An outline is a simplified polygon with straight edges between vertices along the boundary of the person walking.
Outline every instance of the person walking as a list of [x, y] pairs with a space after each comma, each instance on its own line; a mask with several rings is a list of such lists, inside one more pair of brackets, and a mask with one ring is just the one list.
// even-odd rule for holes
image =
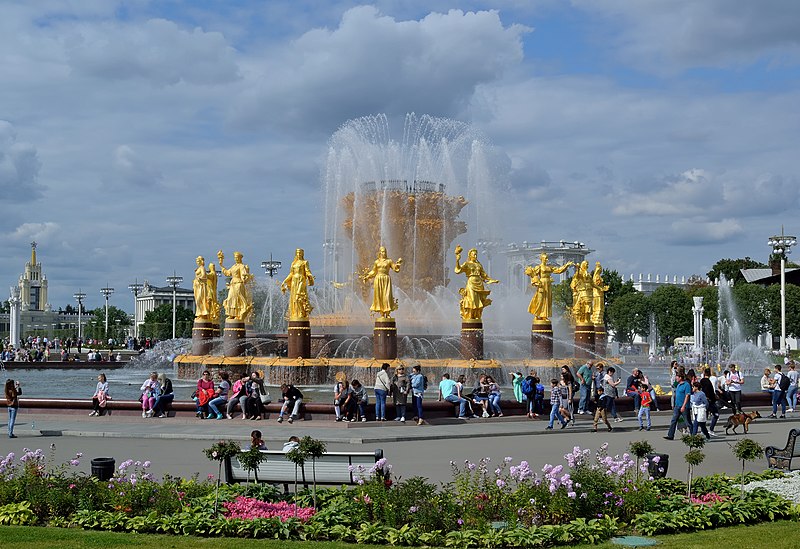
[[391, 388], [391, 381], [388, 372], [390, 365], [387, 363], [383, 363], [376, 377], [374, 388], [376, 402], [375, 403], [375, 421], [386, 421], [386, 400]]
[[790, 384], [787, 392], [788, 412], [794, 412], [796, 409], [797, 401], [798, 383], [800, 383], [800, 372], [796, 371], [796, 363], [792, 360], [789, 364], [789, 369], [786, 373], [790, 380]]
[[608, 411], [610, 406], [609, 402], [609, 398], [604, 395], [604, 390], [602, 386], [596, 388], [597, 402], [597, 407], [594, 416], [592, 432], [597, 432], [598, 424], [601, 419], [606, 425], [610, 433], [613, 429], [608, 419]]
[[545, 430], [552, 430], [556, 418], [561, 424], [561, 428], [564, 429], [568, 424], [566, 420], [562, 417], [560, 412], [561, 396], [559, 388], [559, 380], [554, 378], [551, 381], [551, 386], [550, 401], [551, 407], [549, 423]]
[[685, 379], [685, 375], [681, 370], [676, 374], [675, 403], [673, 408], [673, 412], [668, 432], [664, 438], [668, 440], [674, 440], [675, 431], [680, 417], [684, 417], [687, 426], [691, 425], [691, 421], [689, 417], [689, 406], [691, 391], [691, 387]]
[[649, 391], [649, 387], [645, 384], [641, 384], [639, 387], [639, 392], [640, 406], [637, 415], [640, 427], [640, 431], [645, 430], [643, 419], [646, 419], [646, 430], [651, 431], [651, 405], [653, 400]]
[[707, 397], [703, 391], [700, 382], [694, 382], [692, 386], [692, 393], [690, 399], [693, 418], [691, 432], [692, 435], [696, 435], [699, 427], [706, 439], [711, 438], [706, 426], [708, 403]]
[[709, 432], [712, 437], [715, 436], [714, 430], [719, 417], [719, 403], [714, 383], [711, 379], [711, 372], [710, 368], [705, 368], [703, 371], [703, 376], [699, 382], [704, 393], [708, 401], [707, 408], [707, 415], [711, 417], [709, 428]]
[[427, 384], [426, 378], [421, 372], [420, 366], [416, 365], [412, 367], [412, 373], [410, 377], [411, 382], [412, 400], [412, 405], [416, 411], [418, 423], [416, 424], [421, 425], [424, 425], [423, 414], [423, 408], [422, 404], [424, 394]]
[[592, 381], [592, 372], [595, 364], [590, 360], [584, 364], [577, 370], [576, 375], [579, 386], [579, 401], [577, 414], [581, 415], [589, 413], [589, 406]]
[[744, 377], [738, 370], [736, 364], [729, 364], [729, 372], [725, 382], [727, 386], [731, 402], [731, 407], [734, 414], [743, 413], [741, 405], [742, 384], [744, 384]]
[[17, 438], [14, 433], [14, 429], [19, 405], [19, 397], [22, 393], [22, 391], [20, 383], [11, 379], [7, 379], [5, 385], [5, 395], [7, 406], [9, 419], [8, 420], [8, 438]]
[[777, 409], [779, 404], [781, 407], [781, 413], [780, 418], [785, 418], [786, 408], [786, 395], [791, 383], [790, 378], [782, 373], [782, 366], [778, 364], [774, 366], [775, 372], [773, 376], [772, 410], [772, 414], [767, 417], [776, 418]]
[[606, 403], [609, 413], [613, 417], [615, 422], [619, 422], [624, 421], [622, 417], [618, 416], [616, 409], [615, 400], [618, 395], [618, 387], [622, 379], [614, 379], [614, 375], [616, 371], [615, 367], [609, 367], [603, 379], [603, 392], [606, 398], [610, 400]]

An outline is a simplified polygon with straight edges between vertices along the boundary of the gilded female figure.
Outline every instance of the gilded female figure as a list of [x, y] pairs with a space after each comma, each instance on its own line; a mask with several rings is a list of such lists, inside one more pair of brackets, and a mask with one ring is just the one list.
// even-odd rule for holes
[[483, 308], [491, 304], [489, 297], [490, 291], [485, 289], [484, 282], [488, 284], [496, 283], [500, 281], [490, 278], [477, 258], [477, 250], [473, 248], [468, 251], [468, 260], [462, 264], [460, 262], [463, 249], [458, 245], [455, 250], [456, 262], [454, 273], [459, 274], [464, 273], [467, 278], [465, 287], [458, 290], [462, 297], [460, 303], [460, 312], [463, 320], [481, 320]]
[[596, 262], [595, 269], [593, 273], [592, 282], [593, 297], [592, 304], [592, 323], [599, 326], [604, 324], [604, 313], [605, 303], [604, 299], [605, 292], [609, 290], [609, 286], [604, 284], [602, 277], [602, 268], [600, 262]]
[[586, 324], [590, 322], [592, 310], [593, 290], [592, 276], [588, 271], [588, 261], [582, 261], [573, 278], [570, 285], [573, 292], [573, 317], [578, 324]]
[[223, 263], [224, 259], [224, 254], [219, 250], [218, 255], [220, 267], [223, 274], [231, 278], [228, 291], [228, 295], [222, 304], [225, 308], [227, 318], [233, 320], [248, 321], [252, 314], [252, 301], [247, 286], [253, 277], [249, 271], [249, 267], [242, 263], [242, 256], [241, 252], [234, 252], [234, 256], [235, 264], [229, 269], [224, 267]]
[[304, 259], [304, 250], [298, 248], [294, 259], [290, 267], [290, 271], [288, 275], [281, 285], [281, 290], [284, 294], [288, 289], [290, 293], [288, 312], [288, 320], [306, 320], [311, 312], [313, 308], [310, 303], [308, 293], [308, 286], [313, 286], [315, 281], [308, 264], [308, 261]]
[[193, 281], [193, 288], [195, 305], [196, 309], [195, 318], [205, 320], [209, 318], [211, 313], [210, 306], [207, 279], [207, 275], [205, 267], [205, 259], [201, 256], [197, 256], [196, 261], [197, 267], [195, 271], [195, 277]]
[[373, 265], [372, 269], [361, 277], [362, 281], [365, 282], [374, 278], [374, 284], [373, 301], [370, 310], [384, 318], [390, 318], [391, 312], [398, 308], [397, 300], [393, 297], [390, 271], [400, 272], [399, 271], [403, 261], [401, 257], [395, 262], [388, 258], [386, 248], [382, 246], [379, 249], [379, 254]]
[[526, 268], [525, 272], [531, 279], [531, 283], [537, 290], [529, 305], [528, 311], [533, 315], [535, 320], [544, 321], [549, 321], [552, 315], [552, 274], [560, 274], [566, 271], [574, 263], [568, 262], [561, 266], [553, 266], [548, 263], [548, 257], [546, 253], [540, 254], [540, 264], [535, 266], [530, 266]]

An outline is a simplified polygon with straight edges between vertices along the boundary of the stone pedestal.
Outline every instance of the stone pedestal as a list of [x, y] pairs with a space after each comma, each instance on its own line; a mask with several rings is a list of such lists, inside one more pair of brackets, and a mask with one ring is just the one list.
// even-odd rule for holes
[[397, 332], [395, 318], [390, 318], [378, 317], [375, 322], [373, 337], [373, 355], [376, 360], [393, 360], [397, 358]]
[[463, 359], [468, 359], [483, 360], [484, 356], [484, 336], [482, 320], [462, 320], [461, 337], [461, 355]]
[[243, 356], [246, 345], [246, 329], [243, 321], [235, 320], [226, 320], [223, 335], [223, 352], [224, 356]]
[[192, 355], [211, 355], [213, 348], [213, 341], [216, 336], [214, 332], [218, 332], [218, 328], [213, 321], [195, 319], [193, 324], [192, 333]]
[[604, 325], [594, 325], [594, 352], [598, 355], [605, 357], [606, 353], [607, 345], [607, 335], [606, 330]]
[[287, 357], [291, 359], [296, 358], [311, 358], [311, 329], [309, 320], [288, 320], [288, 352]]
[[575, 346], [575, 358], [582, 359], [587, 359], [593, 356], [595, 342], [594, 344], [595, 329], [593, 324], [577, 324], [575, 328], [575, 334], [574, 338]]
[[531, 332], [531, 354], [533, 359], [553, 359], [553, 336], [552, 323], [548, 320], [534, 320]]

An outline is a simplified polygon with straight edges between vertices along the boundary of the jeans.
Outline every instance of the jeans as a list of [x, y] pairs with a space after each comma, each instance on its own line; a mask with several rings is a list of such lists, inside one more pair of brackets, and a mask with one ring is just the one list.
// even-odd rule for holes
[[9, 406], [8, 409], [9, 418], [8, 423], [8, 434], [10, 438], [14, 434], [13, 431], [16, 419], [18, 408]]
[[673, 413], [667, 435], [667, 438], [673, 439], [677, 428], [677, 424], [680, 417], [683, 416], [685, 420], [687, 427], [692, 426], [692, 421], [690, 417], [690, 409], [688, 403], [682, 413], [681, 411], [681, 407], [677, 405], [673, 407]]
[[778, 389], [773, 391], [772, 398], [772, 414], [775, 415], [777, 410], [779, 403], [781, 407], [781, 415], [785, 415], [786, 407], [786, 393]]
[[396, 417], [404, 419], [406, 415], [406, 404], [402, 404], [399, 403], [395, 404]]
[[706, 422], [699, 422], [695, 419], [692, 424], [691, 433], [692, 435], [696, 435], [699, 427], [702, 431], [702, 432], [707, 439], [711, 437], [710, 436], [706, 426]]
[[741, 391], [728, 390], [728, 393], [730, 397], [731, 403], [731, 408], [734, 414], [739, 413], [743, 413], [741, 405]]
[[303, 401], [302, 399], [298, 399], [294, 401], [288, 400], [283, 403], [279, 416], [280, 417], [287, 413], [289, 406], [294, 402], [293, 409], [292, 407], [291, 417], [296, 417], [299, 415], [300, 407]]
[[657, 399], [657, 395], [654, 389], [650, 389], [649, 392], [651, 396], [652, 400], [652, 405], [650, 406], [656, 410], [654, 411], [659, 411], [659, 409]]
[[493, 409], [495, 414], [502, 414], [502, 411], [500, 407], [500, 400], [501, 394], [490, 394], [489, 399], [489, 409], [491, 414]]
[[618, 416], [616, 408], [615, 398], [613, 397], [606, 397], [610, 399], [608, 410], [607, 410], [609, 414], [610, 414], [612, 418], [616, 419]]
[[641, 397], [638, 392], [634, 391], [627, 391], [626, 394], [627, 396], [632, 397], [634, 404], [634, 408], [637, 412], [640, 407]]
[[578, 412], [584, 412], [588, 411], [590, 389], [589, 385], [580, 384], [579, 389], [579, 395], [580, 393], [578, 408]]
[[423, 395], [416, 396], [418, 395], [412, 395], [412, 406], [416, 411], [418, 419], [423, 419], [423, 409], [422, 405]]
[[535, 399], [534, 395], [526, 395], [525, 398], [527, 403], [526, 408], [527, 406], [527, 412], [530, 414], [536, 413], [535, 400]]
[[555, 404], [551, 406], [549, 422], [549, 427], [552, 428], [556, 419], [562, 424], [562, 426], [568, 423], [564, 420], [559, 411], [559, 405]]
[[649, 430], [651, 427], [651, 421], [650, 410], [649, 406], [640, 406], [638, 414], [638, 419], [640, 427], [643, 427], [643, 418], [646, 419], [646, 426]]
[[158, 397], [155, 402], [152, 409], [153, 409], [154, 413], [158, 414], [162, 413], [166, 413], [166, 410], [173, 401], [174, 399], [174, 392], [169, 394], [163, 394]]
[[792, 383], [789, 388], [786, 396], [789, 406], [792, 410], [796, 409], [798, 387]]
[[459, 417], [466, 417], [466, 407], [467, 403], [466, 399], [462, 398], [452, 394], [447, 396], [444, 400], [451, 403], [455, 404], [459, 404]]
[[376, 400], [375, 407], [375, 416], [376, 420], [386, 419], [386, 401], [388, 392], [384, 390], [379, 389], [375, 389], [375, 396]]
[[208, 405], [212, 413], [214, 414], [219, 418], [222, 414], [217, 407], [227, 403], [227, 397], [217, 397], [209, 401]]
[[534, 412], [538, 414], [543, 414], [544, 408], [544, 403], [543, 405], [544, 400], [542, 395], [538, 395], [534, 397]]
[[714, 431], [716, 425], [719, 418], [719, 406], [720, 406], [719, 402], [709, 402], [707, 409], [707, 413], [711, 418], [710, 426], [709, 427], [712, 432]]

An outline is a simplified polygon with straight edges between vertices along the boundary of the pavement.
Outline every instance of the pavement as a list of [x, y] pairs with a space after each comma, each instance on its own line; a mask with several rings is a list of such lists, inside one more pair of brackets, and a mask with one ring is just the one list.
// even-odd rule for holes
[[[627, 451], [630, 441], [648, 440], [658, 452], [670, 455], [669, 476], [685, 479], [687, 470], [682, 457], [688, 451], [677, 435], [674, 441], [663, 440], [672, 412], [652, 413], [652, 431], [641, 431], [633, 414], [622, 414], [624, 421], [612, 424], [615, 431], [609, 432], [601, 425], [599, 433], [591, 433], [592, 421], [589, 415], [576, 415], [576, 425], [561, 430], [556, 422], [555, 430], [545, 431], [547, 421], [515, 417], [446, 421], [432, 425], [401, 424], [393, 421], [350, 424], [330, 421], [298, 421], [279, 424], [275, 421], [207, 420], [183, 418], [149, 419], [121, 416], [88, 417], [71, 414], [27, 414], [21, 408], [15, 429], [16, 439], [5, 438], [5, 422], [0, 427], [0, 455], [14, 451], [19, 456], [23, 448], [42, 448], [55, 465], [65, 462], [79, 452], [84, 453], [78, 470], [89, 473], [91, 457], [112, 456], [120, 463], [127, 459], [152, 461], [151, 472], [157, 475], [167, 474], [188, 477], [198, 473], [201, 477], [218, 474], [216, 464], [206, 459], [201, 450], [222, 439], [247, 440], [252, 429], [261, 429], [268, 448], [278, 450], [290, 435], [309, 436], [324, 441], [330, 451], [371, 451], [380, 447], [400, 477], [423, 476], [438, 482], [451, 481], [451, 460], [457, 464], [489, 457], [496, 464], [508, 455], [516, 461], [527, 460], [535, 468], [549, 464], [564, 464], [563, 456], [576, 446], [595, 449], [608, 442], [608, 454], [620, 454]], [[707, 457], [698, 470], [700, 475], [724, 472], [735, 475], [742, 467], [732, 454], [731, 448], [742, 435], [723, 435], [727, 414], [723, 413], [715, 431], [722, 435], [711, 439], [703, 449]], [[772, 410], [759, 408], [762, 417], [751, 424], [748, 436], [764, 445], [784, 446], [790, 429], [798, 427], [800, 413], [788, 413], [785, 420], [766, 418]], [[766, 468], [766, 458], [746, 465], [749, 470], [760, 471]]]

